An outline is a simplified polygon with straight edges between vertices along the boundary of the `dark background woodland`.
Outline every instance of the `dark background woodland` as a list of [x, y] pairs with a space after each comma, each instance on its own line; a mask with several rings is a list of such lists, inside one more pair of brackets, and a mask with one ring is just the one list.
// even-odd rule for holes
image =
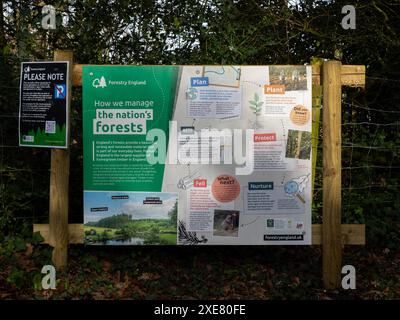
[[[135, 1], [46, 1], [57, 8], [58, 25], [56, 30], [42, 30], [41, 23], [43, 1], [0, 1], [0, 66], [0, 298], [71, 297], [98, 298], [270, 298], [400, 298], [400, 217], [399, 175], [400, 165], [400, 37], [400, 1], [283, 1], [217, 1], [154, 1], [149, 0]], [[343, 90], [342, 112], [343, 166], [342, 177], [343, 223], [366, 223], [368, 246], [344, 249], [344, 263], [353, 264], [358, 271], [358, 290], [351, 292], [336, 291], [328, 293], [322, 290], [320, 249], [315, 247], [244, 247], [232, 249], [229, 256], [223, 247], [203, 248], [121, 248], [113, 250], [77, 246], [71, 249], [70, 266], [61, 276], [62, 289], [47, 294], [37, 289], [41, 265], [50, 260], [50, 251], [31, 230], [32, 223], [45, 223], [48, 218], [50, 150], [18, 147], [18, 114], [19, 74], [21, 61], [52, 60], [54, 49], [73, 49], [76, 64], [301, 64], [313, 62], [316, 58], [341, 59], [343, 64], [361, 64], [367, 67], [366, 89], [347, 88]], [[82, 222], [82, 111], [81, 88], [73, 88], [72, 116], [70, 197], [70, 222]], [[313, 210], [313, 223], [320, 223], [322, 207], [322, 144], [320, 140], [318, 152]], [[356, 30], [343, 30], [341, 8], [347, 4], [356, 6]]]

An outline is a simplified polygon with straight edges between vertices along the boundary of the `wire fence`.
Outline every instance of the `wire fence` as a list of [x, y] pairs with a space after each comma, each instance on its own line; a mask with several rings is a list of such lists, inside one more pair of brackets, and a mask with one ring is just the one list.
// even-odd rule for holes
[[[363, 217], [356, 215], [363, 211], [371, 210], [371, 202], [378, 201], [376, 205], [389, 206], [399, 202], [400, 152], [400, 106], [392, 105], [379, 105], [376, 101], [372, 103], [364, 102], [355, 102], [344, 95], [342, 103], [343, 120], [342, 127], [342, 208], [345, 222], [358, 222], [363, 223]], [[7, 101], [7, 107], [1, 99], [0, 129], [0, 207], [2, 211], [14, 211], [9, 207], [17, 203], [23, 213], [13, 212], [14, 219], [36, 222], [44, 222], [48, 217], [48, 185], [50, 170], [50, 162], [49, 151], [29, 148], [20, 148], [17, 143], [18, 113], [18, 93], [19, 87], [5, 84], [3, 80], [0, 84], [0, 100], [6, 89], [14, 92], [13, 101]], [[81, 111], [77, 108], [72, 110], [71, 119], [76, 123], [72, 130], [71, 141], [75, 141], [74, 146], [71, 151], [71, 214], [73, 222], [78, 222], [82, 220], [82, 139], [79, 129], [82, 120]], [[323, 168], [322, 164], [323, 146], [322, 142], [323, 132], [320, 120], [320, 130], [317, 140], [317, 161], [315, 177], [313, 218], [315, 223], [321, 219], [322, 187]], [[398, 79], [393, 79], [367, 76], [367, 81], [379, 82], [383, 84], [400, 82]], [[21, 183], [18, 179], [23, 179], [24, 195], [11, 195], [14, 189], [18, 191]], [[82, 104], [79, 99], [75, 105]]]

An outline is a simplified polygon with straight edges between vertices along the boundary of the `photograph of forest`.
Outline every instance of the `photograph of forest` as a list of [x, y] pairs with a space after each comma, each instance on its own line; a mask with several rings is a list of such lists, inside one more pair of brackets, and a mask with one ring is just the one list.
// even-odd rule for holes
[[269, 81], [271, 85], [284, 85], [286, 91], [307, 90], [307, 75], [305, 66], [271, 66], [269, 74]]
[[[84, 192], [87, 194], [85, 206], [86, 211], [84, 228], [85, 236], [85, 244], [90, 245], [159, 245], [163, 244], [176, 245], [177, 241], [177, 195], [172, 193], [159, 193], [125, 192], [121, 197], [121, 193], [101, 192]], [[94, 207], [99, 205], [101, 203], [101, 211]]]

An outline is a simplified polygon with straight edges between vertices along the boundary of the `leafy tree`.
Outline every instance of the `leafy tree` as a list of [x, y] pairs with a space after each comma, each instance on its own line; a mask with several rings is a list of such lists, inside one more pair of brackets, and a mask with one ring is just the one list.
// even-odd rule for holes
[[169, 212], [168, 215], [170, 219], [170, 225], [174, 227], [178, 226], [177, 225], [177, 203], [176, 201], [173, 207]]
[[96, 226], [106, 228], [120, 228], [131, 221], [132, 216], [127, 214], [119, 214], [121, 215], [116, 215], [99, 220], [96, 224]]

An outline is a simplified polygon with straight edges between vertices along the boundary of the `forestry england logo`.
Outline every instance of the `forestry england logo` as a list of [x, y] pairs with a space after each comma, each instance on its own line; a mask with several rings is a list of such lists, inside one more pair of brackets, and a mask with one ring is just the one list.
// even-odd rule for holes
[[106, 81], [106, 80], [103, 75], [100, 79], [98, 78], [94, 79], [92, 83], [92, 86], [96, 88], [103, 88], [107, 86]]

